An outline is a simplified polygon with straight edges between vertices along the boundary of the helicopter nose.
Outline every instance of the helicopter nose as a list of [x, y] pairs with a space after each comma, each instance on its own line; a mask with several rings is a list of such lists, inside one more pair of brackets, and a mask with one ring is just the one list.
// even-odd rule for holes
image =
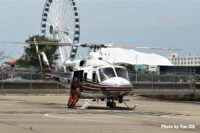
[[127, 85], [131, 86], [130, 85], [132, 86], [132, 84], [130, 83], [131, 82], [126, 79], [119, 77], [113, 77], [115, 78], [111, 78], [106, 80], [101, 83], [104, 85], [113, 85], [118, 86]]

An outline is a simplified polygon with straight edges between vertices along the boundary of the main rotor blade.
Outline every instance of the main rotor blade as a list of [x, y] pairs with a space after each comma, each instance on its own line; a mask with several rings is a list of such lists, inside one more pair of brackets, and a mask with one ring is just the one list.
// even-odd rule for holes
[[142, 49], [147, 49], [160, 50], [173, 51], [181, 51], [181, 49], [173, 48], [168, 48], [154, 47], [137, 47], [135, 48]]
[[0, 42], [0, 44], [28, 44], [25, 42]]
[[183, 49], [173, 48], [169, 48], [155, 47], [146, 47], [131, 45], [113, 45], [112, 48], [118, 48], [131, 49], [149, 49], [158, 50], [171, 51], [180, 51]]
[[27, 44], [25, 45], [31, 44], [35, 44], [36, 43], [38, 45], [46, 45], [61, 46], [80, 46], [80, 44], [67, 43], [53, 42], [44, 42], [46, 41], [42, 42], [44, 41], [39, 42], [35, 41], [37, 42], [32, 41], [28, 41], [26, 42], [0, 42], [0, 44]]
[[[116, 48], [133, 49], [149, 49], [158, 50], [175, 51], [181, 51], [181, 49], [174, 48], [170, 48], [154, 47], [140, 47], [133, 45], [115, 45], [110, 43], [106, 44], [88, 43], [76, 43], [78, 44], [68, 43], [55, 42], [51, 41], [53, 42], [45, 41], [39, 41], [37, 42], [36, 40], [36, 44], [39, 45], [44, 45], [61, 46], [78, 46], [76, 47], [80, 46], [85, 48], [85, 47], [98, 49], [103, 48]], [[33, 41], [28, 41], [26, 42], [0, 42], [0, 44], [27, 44], [25, 45], [31, 44], [35, 44], [35, 42]]]
[[29, 41], [25, 42], [0, 42], [0, 44], [26, 44], [26, 45], [30, 44], [34, 44], [36, 43], [38, 45], [49, 45], [64, 46], [78, 46], [92, 48], [105, 48], [113, 46], [109, 44], [105, 44], [89, 43], [81, 43], [83, 44], [79, 43], [76, 44], [72, 43], [65, 43], [57, 42], [41, 41], [35, 41], [37, 42], [33, 41]]

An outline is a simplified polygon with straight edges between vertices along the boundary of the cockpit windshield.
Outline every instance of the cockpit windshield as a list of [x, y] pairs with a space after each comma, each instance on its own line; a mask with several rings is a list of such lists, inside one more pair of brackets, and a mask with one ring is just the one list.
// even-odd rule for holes
[[101, 68], [97, 71], [99, 71], [99, 75], [102, 82], [103, 81], [107, 79], [115, 77], [119, 77], [129, 80], [128, 75], [128, 73], [126, 69], [121, 67], [113, 67], [115, 68], [111, 67], [104, 67], [106, 68]]
[[101, 68], [99, 69], [99, 73], [101, 81], [103, 81], [110, 78], [116, 77], [115, 73], [112, 67], [109, 67], [105, 68]]
[[129, 80], [128, 75], [128, 73], [126, 69], [124, 68], [119, 67], [115, 67], [115, 70], [118, 77], [124, 78], [128, 80]]

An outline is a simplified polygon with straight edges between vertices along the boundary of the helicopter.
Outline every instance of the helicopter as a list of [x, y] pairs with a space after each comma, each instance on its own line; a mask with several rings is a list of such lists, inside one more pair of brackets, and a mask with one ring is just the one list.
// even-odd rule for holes
[[[79, 97], [81, 99], [86, 99], [86, 103], [80, 108], [84, 109], [88, 107], [90, 102], [96, 100], [102, 100], [102, 101], [106, 100], [107, 104], [106, 102], [107, 107], [114, 108], [116, 107], [116, 101], [120, 103], [124, 103], [128, 108], [130, 108], [128, 104], [127, 105], [127, 100], [124, 100], [124, 96], [126, 96], [132, 93], [133, 91], [133, 86], [130, 81], [129, 78], [127, 69], [125, 67], [118, 65], [116, 65], [105, 60], [104, 60], [101, 52], [101, 48], [105, 48], [112, 47], [112, 45], [108, 44], [109, 45], [103, 44], [94, 44], [90, 43], [80, 44], [73, 44], [59, 43], [60, 46], [78, 46], [86, 48], [89, 48], [89, 51], [87, 55], [84, 59], [70, 60], [66, 60], [63, 64], [63, 65], [68, 71], [64, 74], [66, 75], [61, 74], [49, 73], [46, 75], [53, 77], [58, 78], [63, 81], [68, 80], [72, 81], [75, 77], [78, 78], [78, 81], [80, 85], [80, 89], [81, 91]], [[44, 57], [44, 52], [43, 55]]]
[[[106, 100], [107, 102], [107, 106], [111, 108], [117, 107], [116, 106], [116, 101], [120, 103], [124, 103], [128, 108], [128, 106], [124, 99], [124, 96], [126, 96], [133, 92], [133, 86], [129, 80], [128, 72], [126, 68], [122, 66], [116, 65], [113, 64], [103, 59], [101, 51], [101, 48], [105, 48], [110, 47], [110, 45], [100, 44], [82, 44], [79, 46], [91, 48], [90, 49], [86, 58], [85, 59], [77, 60], [74, 61], [68, 60], [63, 64], [66, 68], [70, 68], [72, 72], [73, 70], [72, 78], [73, 80], [76, 76], [77, 77], [80, 85], [80, 89], [81, 91], [80, 95], [80, 99], [95, 99]], [[87, 100], [85, 105], [81, 108], [87, 108], [85, 107], [89, 104], [89, 100]]]

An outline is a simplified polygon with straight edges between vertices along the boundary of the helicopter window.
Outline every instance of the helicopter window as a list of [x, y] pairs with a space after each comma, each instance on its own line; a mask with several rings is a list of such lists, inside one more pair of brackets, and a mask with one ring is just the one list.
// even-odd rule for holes
[[87, 81], [87, 73], [84, 73], [84, 81]]
[[99, 73], [101, 80], [102, 81], [103, 81], [110, 78], [115, 77], [116, 77], [116, 76], [112, 67], [107, 67], [109, 68], [103, 68], [99, 69]]
[[97, 81], [96, 80], [96, 74], [97, 73], [93, 72], [92, 79], [93, 82]]
[[123, 68], [115, 67], [115, 70], [117, 74], [117, 76], [123, 78], [128, 79], [128, 74], [127, 70]]

